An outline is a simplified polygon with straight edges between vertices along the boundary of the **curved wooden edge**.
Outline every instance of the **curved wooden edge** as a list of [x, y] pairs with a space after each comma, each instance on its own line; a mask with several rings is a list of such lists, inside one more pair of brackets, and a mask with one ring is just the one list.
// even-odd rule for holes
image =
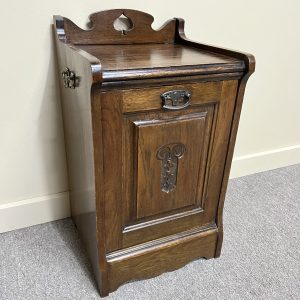
[[216, 223], [218, 227], [218, 238], [216, 250], [215, 257], [220, 257], [223, 240], [223, 211], [226, 194], [232, 162], [234, 150], [238, 129], [239, 122], [240, 118], [246, 85], [248, 80], [251, 75], [255, 70], [255, 59], [253, 55], [234, 51], [230, 50], [224, 49], [228, 56], [229, 52], [233, 57], [239, 58], [244, 60], [246, 68], [244, 74], [239, 81], [238, 89], [236, 97], [233, 119], [231, 127], [228, 149], [223, 175], [223, 179], [220, 192]]
[[[70, 20], [63, 17], [65, 34], [65, 38], [68, 43], [77, 44], [92, 44], [96, 45], [105, 44], [127, 44], [150, 43], [173, 43], [175, 36], [176, 20], [172, 19], [168, 21], [158, 30], [154, 30], [151, 26], [154, 20], [152, 15], [140, 11], [129, 9], [114, 9], [94, 13], [89, 16], [90, 20], [87, 31], [79, 27]], [[122, 15], [126, 16], [131, 22], [132, 28], [128, 30], [123, 30], [119, 31], [114, 28], [114, 21]]]
[[158, 276], [164, 273], [176, 270], [197, 259], [203, 258], [210, 259], [214, 257], [217, 240], [217, 229], [213, 228], [208, 230], [203, 230], [199, 229], [194, 229], [178, 235], [175, 239], [160, 243], [149, 244], [149, 247], [142, 246], [142, 249], [137, 249], [134, 251], [124, 251], [124, 254], [113, 256], [108, 255], [110, 290], [112, 292], [125, 283], [134, 280], [141, 280]]
[[216, 250], [215, 257], [220, 257], [223, 240], [223, 211], [226, 194], [229, 178], [230, 172], [233, 156], [236, 139], [242, 106], [245, 89], [247, 81], [249, 77], [253, 72], [249, 71], [240, 79], [235, 104], [233, 120], [232, 122], [227, 154], [226, 159], [225, 165], [223, 173], [223, 179], [220, 192], [218, 208], [216, 220], [216, 223], [218, 227], [218, 238]]
[[255, 70], [255, 60], [254, 55], [233, 50], [200, 43], [194, 42], [187, 38], [184, 31], [184, 20], [180, 18], [176, 18], [176, 25], [175, 42], [198, 48], [207, 51], [223, 55], [242, 60], [245, 65], [245, 70], [243, 76], [239, 80], [238, 90], [235, 103], [234, 114], [231, 128], [227, 155], [223, 174], [223, 178], [219, 200], [216, 222], [218, 229], [218, 239], [215, 254], [215, 258], [220, 256], [223, 239], [223, 212], [224, 204], [231, 166], [238, 127], [244, 94], [247, 81], [251, 75]]
[[184, 26], [185, 22], [184, 20], [180, 18], [176, 18], [176, 25], [175, 42], [198, 48], [203, 50], [212, 52], [239, 59], [244, 61], [246, 69], [245, 72], [245, 77], [247, 74], [248, 78], [255, 70], [255, 59], [253, 55], [248, 53], [240, 52], [233, 50], [225, 48], [222, 48], [211, 45], [199, 43], [189, 40], [186, 36], [184, 30]]
[[[87, 52], [83, 50], [78, 48], [73, 44], [68, 41], [65, 30], [66, 20], [64, 17], [57, 15], [53, 16], [54, 24], [54, 31], [56, 36], [56, 40], [58, 51], [59, 56], [65, 57], [59, 61], [65, 60], [65, 65], [66, 63], [67, 57], [63, 55], [62, 51], [63, 52], [72, 52], [72, 55], [70, 57], [76, 56], [85, 60], [86, 64], [90, 65], [90, 69], [91, 81], [92, 85], [102, 83], [102, 69], [100, 60]], [[77, 64], [70, 61], [69, 60], [68, 64], [76, 65]], [[64, 67], [72, 68], [72, 65], [67, 65]], [[79, 70], [71, 70], [80, 75], [78, 72]]]

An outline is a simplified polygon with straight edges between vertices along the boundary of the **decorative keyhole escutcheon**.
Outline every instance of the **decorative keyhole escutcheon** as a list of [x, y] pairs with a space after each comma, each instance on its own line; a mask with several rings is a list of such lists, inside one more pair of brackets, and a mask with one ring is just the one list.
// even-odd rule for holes
[[181, 143], [172, 143], [163, 146], [157, 150], [157, 159], [162, 161], [161, 166], [161, 190], [167, 193], [171, 192], [176, 186], [177, 180], [178, 162], [179, 158], [183, 157], [186, 150], [185, 146]]

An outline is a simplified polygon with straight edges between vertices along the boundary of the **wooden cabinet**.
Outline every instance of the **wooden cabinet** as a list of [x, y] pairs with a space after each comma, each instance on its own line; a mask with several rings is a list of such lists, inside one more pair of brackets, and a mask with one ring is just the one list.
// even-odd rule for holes
[[[250, 55], [193, 42], [184, 36], [184, 20], [172, 19], [157, 31], [151, 29], [153, 17], [142, 12], [131, 10], [111, 10], [92, 14], [90, 29], [82, 30], [69, 20], [59, 16], [54, 17], [62, 96], [62, 102], [68, 165], [72, 214], [75, 223], [87, 247], [101, 295], [104, 296], [129, 280], [152, 277], [180, 267], [199, 257], [211, 258], [220, 256], [223, 235], [222, 222], [222, 211], [246, 80], [254, 70], [254, 58]], [[114, 28], [114, 21], [121, 15], [126, 16], [130, 28], [119, 31]]]

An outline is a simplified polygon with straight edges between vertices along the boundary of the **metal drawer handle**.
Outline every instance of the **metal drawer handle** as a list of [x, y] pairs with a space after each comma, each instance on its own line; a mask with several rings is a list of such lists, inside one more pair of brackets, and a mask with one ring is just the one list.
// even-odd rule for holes
[[190, 105], [191, 98], [191, 94], [189, 91], [185, 90], [174, 90], [163, 93], [161, 96], [163, 108], [173, 110], [177, 110], [182, 109]]

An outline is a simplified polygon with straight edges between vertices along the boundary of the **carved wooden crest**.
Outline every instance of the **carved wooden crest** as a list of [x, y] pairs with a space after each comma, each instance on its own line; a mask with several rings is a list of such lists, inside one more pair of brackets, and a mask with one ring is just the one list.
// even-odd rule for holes
[[[59, 16], [55, 16], [56, 25], [62, 32], [63, 30], [67, 42], [75, 44], [123, 44], [146, 43], [173, 43], [175, 36], [175, 30], [176, 20], [174, 19], [167, 21], [159, 30], [154, 30], [151, 25], [155, 19], [149, 14], [140, 11], [128, 9], [115, 9], [111, 10], [97, 12], [91, 15], [87, 31], [79, 27], [70, 20]], [[126, 18], [125, 27], [120, 30], [116, 28], [116, 23], [119, 19], [122, 23]]]

